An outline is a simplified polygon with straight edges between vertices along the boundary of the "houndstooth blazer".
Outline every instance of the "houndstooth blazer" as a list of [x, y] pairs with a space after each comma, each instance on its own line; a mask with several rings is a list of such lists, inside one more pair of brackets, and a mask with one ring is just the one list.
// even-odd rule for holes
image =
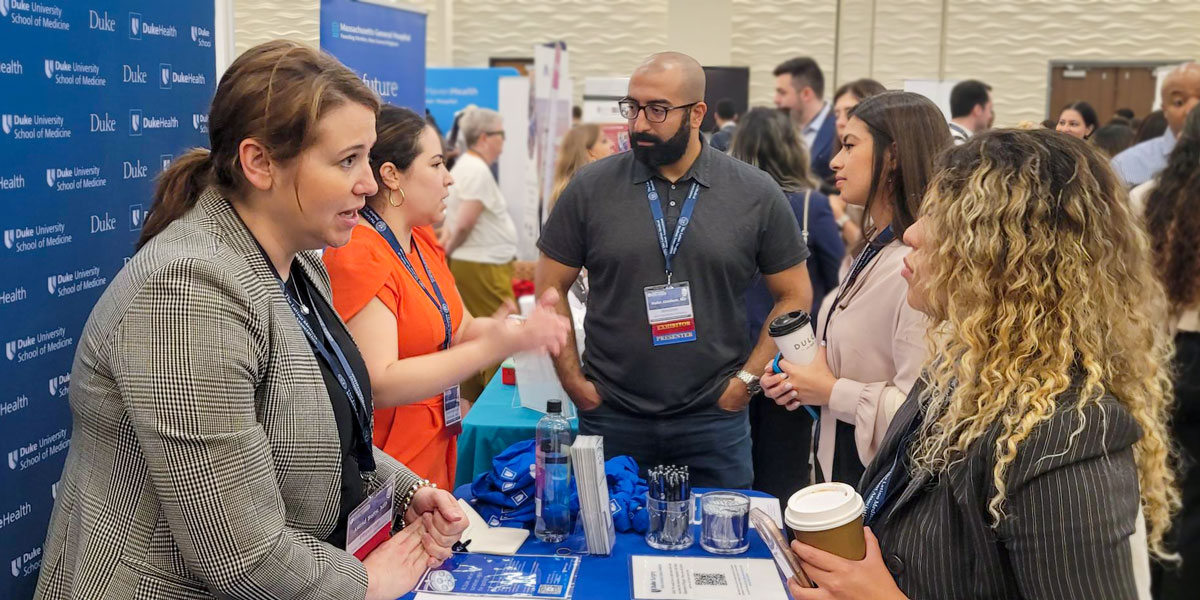
[[[362, 564], [351, 555], [321, 541], [334, 529], [339, 510], [342, 459], [334, 415], [317, 361], [252, 235], [225, 199], [211, 189], [183, 216], [150, 241], [117, 276], [92, 311], [76, 352], [70, 397], [75, 430], [50, 526], [36, 598], [91, 598], [364, 598], [368, 578]], [[413, 473], [376, 448], [378, 482], [397, 472], [399, 490], [407, 489], [419, 480]], [[327, 273], [315, 253], [302, 253], [298, 261], [328, 302], [330, 293]]]

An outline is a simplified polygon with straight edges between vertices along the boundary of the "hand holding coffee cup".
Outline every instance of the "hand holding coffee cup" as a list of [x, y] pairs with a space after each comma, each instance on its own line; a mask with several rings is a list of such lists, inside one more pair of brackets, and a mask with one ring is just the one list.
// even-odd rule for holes
[[789, 410], [794, 410], [803, 405], [827, 405], [837, 379], [829, 368], [826, 360], [824, 348], [819, 346], [812, 330], [810, 317], [803, 311], [794, 311], [775, 318], [769, 326], [768, 333], [780, 350], [780, 355], [770, 363], [760, 381], [764, 394]]

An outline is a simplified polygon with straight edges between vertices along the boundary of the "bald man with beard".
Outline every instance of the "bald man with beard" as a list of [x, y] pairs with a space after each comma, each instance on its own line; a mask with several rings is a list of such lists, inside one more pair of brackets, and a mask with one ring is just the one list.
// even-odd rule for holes
[[[694, 58], [670, 51], [650, 56], [632, 72], [627, 95], [618, 104], [627, 121], [633, 151], [605, 158], [581, 169], [562, 193], [541, 235], [536, 280], [537, 292], [556, 287], [564, 297], [583, 267], [587, 269], [591, 287], [585, 319], [586, 347], [581, 365], [573, 343], [554, 362], [563, 387], [580, 411], [580, 433], [604, 436], [606, 456], [631, 455], [643, 469], [660, 464], [689, 465], [694, 487], [749, 488], [753, 477], [747, 405], [760, 388], [757, 381], [776, 348], [764, 330], [753, 348], [747, 339], [744, 294], [758, 273], [762, 273], [776, 303], [770, 318], [811, 305], [811, 288], [804, 262], [808, 253], [783, 192], [767, 174], [703, 144], [698, 130], [706, 111], [704, 71]], [[570, 317], [570, 308], [564, 300], [558, 310]]]
[[1129, 187], [1137, 186], [1154, 178], [1165, 166], [1189, 111], [1200, 103], [1200, 63], [1187, 63], [1176, 68], [1164, 80], [1162, 88], [1162, 108], [1168, 123], [1168, 129], [1162, 136], [1142, 142], [1119, 153], [1111, 160], [1111, 165], [1121, 180]]

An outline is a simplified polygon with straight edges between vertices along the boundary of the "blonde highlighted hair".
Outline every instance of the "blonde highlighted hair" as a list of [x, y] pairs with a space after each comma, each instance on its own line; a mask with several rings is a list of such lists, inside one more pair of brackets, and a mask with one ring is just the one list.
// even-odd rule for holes
[[550, 201], [548, 207], [552, 209], [574, 175], [579, 169], [593, 161], [588, 151], [600, 140], [601, 130], [597, 124], [580, 124], [571, 128], [563, 138], [561, 143], [555, 168], [554, 181]]
[[[912, 449], [913, 470], [940, 473], [963, 459], [971, 445], [988, 441], [995, 427], [993, 487], [987, 508], [995, 526], [1004, 518], [1007, 475], [1028, 436], [1060, 408], [1077, 411], [1083, 429], [1084, 408], [1111, 394], [1132, 415], [1144, 433], [1133, 449], [1151, 550], [1158, 556], [1168, 556], [1162, 541], [1178, 502], [1167, 426], [1173, 397], [1169, 372], [1170, 342], [1161, 324], [1167, 311], [1164, 293], [1152, 265], [1148, 240], [1106, 160], [1085, 142], [1047, 130], [1002, 130], [981, 135], [942, 156], [942, 169], [933, 180], [923, 206], [928, 272], [922, 280], [926, 304], [934, 323], [928, 335], [932, 358], [927, 372], [928, 386], [922, 401], [930, 403]], [[1079, 391], [1073, 406], [1060, 406], [1074, 396], [1067, 391]]]

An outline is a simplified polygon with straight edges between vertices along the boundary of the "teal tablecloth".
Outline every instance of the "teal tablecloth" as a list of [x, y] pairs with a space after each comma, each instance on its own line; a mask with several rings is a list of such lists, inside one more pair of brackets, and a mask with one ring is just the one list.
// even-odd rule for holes
[[[471, 482], [475, 476], [491, 468], [491, 462], [494, 457], [514, 443], [534, 438], [537, 421], [542, 417], [542, 413], [521, 406], [516, 386], [504, 385], [501, 381], [501, 374], [498, 370], [495, 376], [469, 411], [463, 421], [463, 430], [458, 440], [458, 459], [455, 482], [456, 487]], [[578, 419], [571, 419], [572, 431], [578, 435]]]

